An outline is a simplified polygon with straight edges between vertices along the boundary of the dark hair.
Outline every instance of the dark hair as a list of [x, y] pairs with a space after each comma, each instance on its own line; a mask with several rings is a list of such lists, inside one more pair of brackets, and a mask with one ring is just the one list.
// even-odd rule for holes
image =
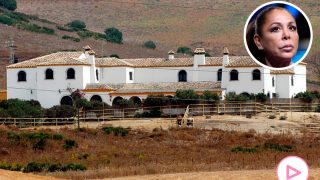
[[252, 21], [248, 24], [247, 29], [246, 38], [248, 47], [253, 56], [259, 61], [264, 64], [266, 64], [265, 60], [265, 56], [264, 51], [260, 50], [259, 50], [254, 41], [254, 35], [256, 34], [260, 36], [262, 36], [262, 27], [264, 24], [266, 20], [266, 17], [269, 13], [270, 12], [276, 9], [282, 10], [286, 10], [284, 8], [276, 6], [270, 6], [272, 7], [268, 7], [261, 11], [257, 16], [254, 21]]

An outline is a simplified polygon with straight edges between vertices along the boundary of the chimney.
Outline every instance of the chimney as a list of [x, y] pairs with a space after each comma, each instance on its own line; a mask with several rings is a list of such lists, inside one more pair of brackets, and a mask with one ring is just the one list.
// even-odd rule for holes
[[174, 53], [175, 55], [174, 51], [170, 50], [168, 53], [168, 59], [170, 60], [174, 59]]
[[194, 52], [194, 66], [197, 67], [199, 65], [205, 65], [205, 52], [204, 48], [196, 48]]
[[227, 48], [228, 47], [224, 47], [223, 54], [223, 66], [225, 66], [229, 64], [229, 54], [228, 56], [229, 52]]
[[84, 51], [84, 53], [88, 61], [88, 64], [90, 64], [90, 83], [97, 83], [98, 81], [97, 77], [96, 76], [95, 56], [95, 52], [91, 49], [91, 47], [87, 45], [88, 46], [83, 47]]

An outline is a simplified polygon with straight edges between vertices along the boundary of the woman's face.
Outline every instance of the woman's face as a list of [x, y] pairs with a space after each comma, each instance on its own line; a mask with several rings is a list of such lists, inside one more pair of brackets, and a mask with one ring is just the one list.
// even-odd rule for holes
[[266, 59], [273, 67], [281, 67], [288, 66], [291, 62], [291, 58], [296, 54], [298, 46], [299, 38], [297, 31], [297, 26], [295, 20], [290, 13], [285, 10], [279, 9], [272, 9], [266, 16], [265, 22], [261, 28], [261, 35], [255, 35], [254, 40], [256, 44], [259, 49], [264, 51]]

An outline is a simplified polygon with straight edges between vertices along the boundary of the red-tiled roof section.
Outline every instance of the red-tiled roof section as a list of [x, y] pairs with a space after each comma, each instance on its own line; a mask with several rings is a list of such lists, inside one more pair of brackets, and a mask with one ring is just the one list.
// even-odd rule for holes
[[84, 90], [97, 89], [109, 89], [114, 90], [114, 93], [123, 93], [142, 92], [152, 92], [156, 93], [167, 92], [174, 92], [179, 89], [192, 89], [196, 91], [203, 91], [207, 90], [218, 91], [222, 90], [220, 82], [168, 82], [166, 83], [144, 83], [112, 84], [93, 84], [87, 85], [86, 89]]
[[33, 68], [40, 65], [48, 66], [51, 65], [55, 65], [59, 64], [66, 65], [88, 65], [85, 61], [77, 59], [81, 54], [83, 52], [59, 52], [55, 53], [39, 57], [25, 61], [7, 66], [7, 68]]
[[254, 61], [250, 56], [229, 56], [229, 64], [225, 66], [228, 67], [262, 67]]
[[286, 70], [272, 70], [271, 69], [270, 74], [295, 74], [293, 70], [292, 69], [288, 69]]

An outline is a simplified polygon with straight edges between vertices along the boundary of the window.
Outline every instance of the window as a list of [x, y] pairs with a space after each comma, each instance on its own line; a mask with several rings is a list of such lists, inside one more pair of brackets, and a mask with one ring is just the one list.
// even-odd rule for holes
[[272, 87], [276, 86], [275, 85], [275, 81], [273, 76], [272, 78]]
[[26, 80], [26, 72], [24, 71], [19, 71], [18, 74], [18, 82], [25, 82]]
[[54, 73], [52, 69], [47, 69], [45, 72], [45, 79], [54, 79]]
[[179, 70], [178, 77], [178, 82], [187, 82], [187, 72], [185, 70], [181, 70], [180, 72]]
[[217, 81], [221, 81], [222, 79], [222, 69], [219, 69], [217, 73]]
[[75, 79], [75, 70], [73, 68], [69, 68], [67, 71], [67, 79]]
[[96, 70], [96, 78], [98, 82], [99, 80], [99, 72], [97, 68]]
[[234, 69], [230, 71], [230, 81], [238, 80], [238, 71]]
[[291, 79], [291, 86], [294, 86], [294, 78], [292, 74]]
[[252, 75], [252, 79], [255, 80], [261, 80], [261, 74], [260, 70], [256, 69], [254, 71], [253, 69]]
[[129, 72], [129, 80], [133, 80], [133, 72]]

